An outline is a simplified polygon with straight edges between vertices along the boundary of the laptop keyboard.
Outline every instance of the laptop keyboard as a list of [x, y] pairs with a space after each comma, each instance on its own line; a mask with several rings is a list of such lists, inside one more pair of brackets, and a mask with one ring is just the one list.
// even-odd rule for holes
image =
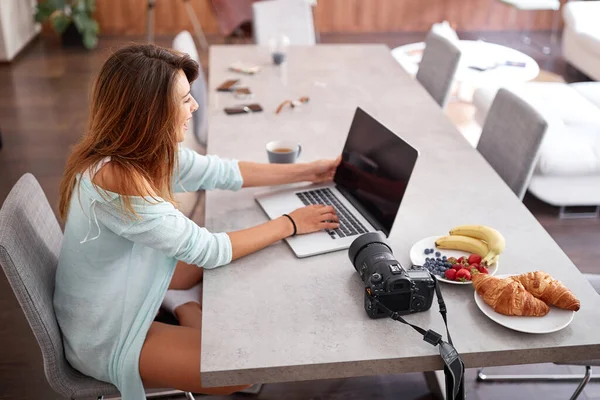
[[367, 230], [361, 223], [338, 199], [330, 189], [326, 188], [295, 193], [303, 203], [305, 205], [312, 205], [321, 204], [333, 206], [339, 219], [339, 228], [334, 230], [326, 230], [332, 239], [341, 238], [366, 233]]

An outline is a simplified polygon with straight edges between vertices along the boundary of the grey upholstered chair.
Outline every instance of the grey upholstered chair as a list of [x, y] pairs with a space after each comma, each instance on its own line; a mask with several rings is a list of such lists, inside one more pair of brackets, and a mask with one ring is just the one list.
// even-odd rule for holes
[[270, 39], [282, 34], [288, 37], [291, 45], [299, 45], [306, 46], [315, 45], [316, 41], [316, 34], [314, 24], [314, 20], [312, 7], [316, 5], [316, 1], [302, 0], [288, 0], [284, 1], [278, 0], [262, 1], [252, 3], [253, 19], [253, 35], [256, 44], [260, 46], [268, 46]]
[[460, 61], [461, 53], [460, 49], [450, 40], [430, 30], [427, 36], [425, 44], [426, 46], [419, 67], [416, 78], [425, 88], [438, 104], [443, 108], [446, 106], [450, 91], [458, 65]]
[[[64, 356], [62, 336], [55, 315], [53, 304], [53, 296], [57, 263], [63, 234], [41, 187], [32, 174], [24, 174], [12, 189], [0, 210], [0, 263], [41, 349], [46, 377], [52, 389], [66, 398], [73, 399], [119, 395], [118, 389], [111, 384], [99, 381], [84, 375], [72, 368]], [[152, 398], [184, 393], [180, 391], [162, 390], [147, 393], [147, 397]], [[190, 393], [186, 393], [187, 399], [193, 399]]]
[[174, 38], [172, 46], [175, 50], [188, 54], [192, 59], [198, 63], [199, 67], [199, 74], [197, 79], [191, 84], [191, 94], [197, 102], [200, 107], [192, 115], [192, 119], [190, 129], [199, 144], [206, 149], [207, 143], [207, 115], [206, 111], [207, 107], [207, 88], [206, 79], [200, 61], [198, 52], [192, 36], [189, 31], [182, 31]]
[[505, 89], [500, 89], [494, 99], [485, 121], [477, 148], [478, 150], [519, 198], [523, 198], [532, 175], [537, 159], [539, 148], [547, 129], [547, 122], [535, 109], [522, 99], [513, 93]]

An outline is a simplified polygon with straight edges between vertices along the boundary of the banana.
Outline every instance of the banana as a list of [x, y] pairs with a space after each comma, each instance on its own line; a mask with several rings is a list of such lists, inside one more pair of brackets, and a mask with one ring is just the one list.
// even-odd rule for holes
[[490, 265], [496, 262], [499, 255], [505, 250], [505, 240], [502, 234], [493, 228], [481, 225], [461, 225], [463, 226], [458, 226], [450, 230], [450, 235], [458, 235], [465, 236], [482, 240], [486, 242], [489, 249], [489, 253], [487, 253], [482, 261], [485, 265]]
[[471, 254], [476, 254], [484, 257], [490, 253], [488, 245], [482, 241], [471, 237], [459, 235], [450, 235], [448, 236], [440, 237], [435, 242], [436, 247], [443, 249], [459, 250], [467, 252]]

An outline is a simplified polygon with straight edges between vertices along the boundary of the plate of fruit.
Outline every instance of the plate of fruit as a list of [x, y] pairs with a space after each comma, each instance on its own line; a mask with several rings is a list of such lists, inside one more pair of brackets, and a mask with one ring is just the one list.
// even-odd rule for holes
[[422, 239], [413, 245], [410, 251], [410, 259], [413, 264], [425, 267], [440, 281], [453, 284], [470, 285], [474, 269], [481, 273], [493, 275], [497, 272], [499, 264], [499, 255], [504, 250], [505, 244], [504, 237], [495, 229], [481, 225], [461, 225], [450, 230], [449, 235], [443, 236], [433, 236]]

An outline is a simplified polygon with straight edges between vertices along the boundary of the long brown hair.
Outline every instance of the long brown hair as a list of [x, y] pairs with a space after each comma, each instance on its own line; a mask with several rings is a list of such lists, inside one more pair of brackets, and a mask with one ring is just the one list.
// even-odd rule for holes
[[[177, 101], [175, 93], [176, 77], [179, 70], [183, 71], [190, 83], [198, 76], [198, 64], [187, 55], [153, 45], [144, 44], [127, 46], [114, 52], [104, 64], [94, 85], [91, 103], [89, 125], [86, 133], [74, 147], [68, 159], [60, 188], [59, 210], [61, 218], [65, 221], [78, 174], [96, 166], [106, 157], [111, 157], [111, 164], [120, 179], [116, 179], [116, 192], [130, 195], [159, 197], [174, 203], [171, 181], [172, 174], [177, 164]], [[121, 196], [123, 209], [135, 215], [129, 196]]]

